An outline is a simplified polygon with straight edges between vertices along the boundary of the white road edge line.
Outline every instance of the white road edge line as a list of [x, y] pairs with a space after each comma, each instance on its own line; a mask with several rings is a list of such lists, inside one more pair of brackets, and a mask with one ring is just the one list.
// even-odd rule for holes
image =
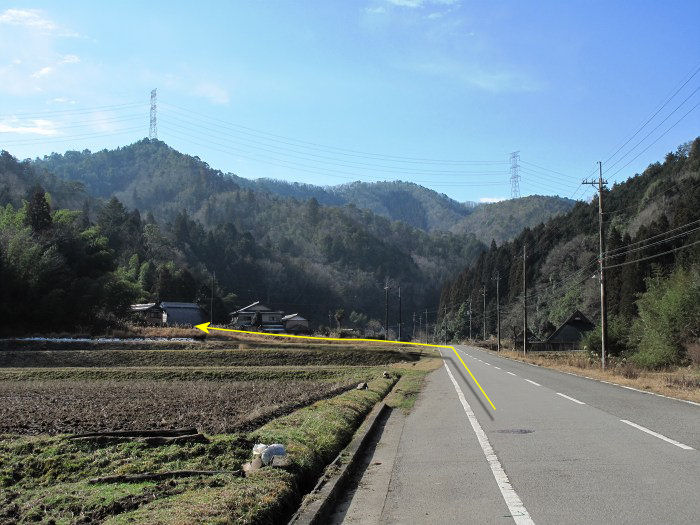
[[455, 388], [460, 401], [485, 455], [500, 491], [515, 523], [519, 525], [535, 525], [524, 505], [512, 486], [484, 431], [483, 430], [446, 362], [444, 362], [445, 368]]
[[495, 365], [494, 366], [493, 364], [494, 368], [501, 370], [501, 368]]
[[516, 376], [516, 374], [509, 371], [506, 371], [506, 373], [511, 375]]
[[570, 375], [608, 384], [642, 393], [686, 403], [700, 407], [700, 403], [693, 401], [665, 395], [654, 392], [648, 391], [617, 383], [570, 372], [547, 367], [536, 364], [518, 360], [508, 357], [504, 357], [496, 354], [496, 357], [507, 360], [521, 363], [542, 369], [545, 369]]
[[574, 398], [566, 395], [562, 393], [557, 392], [556, 394], [560, 396], [570, 400], [578, 404], [584, 405], [587, 404]]
[[693, 447], [684, 444], [669, 438], [651, 430], [642, 426], [627, 420], [621, 419], [620, 421], [653, 436], [672, 444], [682, 449], [687, 450], [694, 450]]
[[528, 379], [524, 379], [528, 382], [534, 385], [539, 387], [540, 386], [542, 385], [534, 381]]

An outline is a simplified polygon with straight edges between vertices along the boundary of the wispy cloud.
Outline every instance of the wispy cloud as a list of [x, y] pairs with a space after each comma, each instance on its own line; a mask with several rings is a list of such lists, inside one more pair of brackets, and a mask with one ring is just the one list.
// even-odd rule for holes
[[226, 104], [229, 102], [230, 98], [228, 91], [223, 87], [213, 82], [201, 82], [194, 87], [194, 94], [205, 98], [216, 104]]
[[0, 24], [16, 26], [22, 27], [47, 34], [52, 34], [65, 37], [80, 37], [78, 33], [60, 26], [53, 21], [46, 17], [43, 11], [36, 9], [18, 9], [10, 8], [0, 14]]
[[21, 122], [18, 118], [13, 118], [0, 123], [0, 133], [31, 134], [45, 136], [52, 136], [58, 134], [55, 123], [49, 120], [38, 119], [26, 121], [26, 123]]
[[506, 200], [506, 198], [504, 197], [483, 197], [479, 199], [480, 204], [481, 203], [493, 203], [500, 202]]
[[445, 59], [437, 61], [426, 62], [409, 65], [408, 68], [417, 72], [429, 75], [451, 78], [468, 86], [493, 93], [508, 92], [532, 92], [539, 91], [544, 88], [544, 84], [513, 68], [506, 66], [492, 66], [488, 68], [475, 64], [469, 64]]
[[421, 8], [429, 6], [447, 6], [459, 4], [459, 0], [385, 0], [390, 4], [399, 7], [403, 7], [412, 9]]
[[46, 66], [34, 72], [31, 76], [32, 78], [37, 79], [44, 77], [52, 73], [54, 69], [55, 68], [48, 66]]

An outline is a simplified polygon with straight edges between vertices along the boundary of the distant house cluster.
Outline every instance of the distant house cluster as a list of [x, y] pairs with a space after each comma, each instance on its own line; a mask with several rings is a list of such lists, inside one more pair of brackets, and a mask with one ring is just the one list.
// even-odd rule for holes
[[205, 313], [197, 304], [180, 302], [162, 302], [158, 303], [153, 303], [137, 304], [131, 305], [132, 317], [141, 322], [149, 325], [172, 326], [194, 326], [206, 322], [206, 317]]
[[257, 301], [245, 307], [230, 313], [231, 324], [235, 329], [257, 331], [262, 331], [272, 333], [309, 333], [309, 321], [297, 313], [285, 315], [285, 312], [271, 309]]
[[[310, 333], [309, 321], [297, 313], [285, 315], [285, 312], [268, 308], [257, 301], [245, 307], [230, 313], [231, 320], [230, 324], [233, 328], [242, 330], [261, 331], [272, 333]], [[131, 305], [132, 317], [139, 322], [147, 325], [168, 326], [195, 326], [208, 320], [206, 314], [197, 304], [178, 302], [164, 302]]]

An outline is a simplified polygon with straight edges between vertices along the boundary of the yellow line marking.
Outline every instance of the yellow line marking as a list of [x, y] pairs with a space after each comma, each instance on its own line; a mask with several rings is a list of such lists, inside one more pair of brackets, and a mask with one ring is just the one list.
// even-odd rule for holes
[[210, 330], [248, 334], [277, 337], [305, 339], [323, 340], [338, 341], [347, 343], [354, 342], [363, 342], [382, 343], [421, 346], [427, 347], [452, 349], [455, 354], [481, 392], [495, 411], [496, 408], [484, 390], [474, 376], [461, 357], [453, 346], [411, 342], [407, 342], [383, 340], [358, 338], [337, 338], [314, 336], [308, 336], [288, 334], [280, 334], [220, 328], [210, 327], [210, 322], [200, 324], [195, 327], [208, 334]]

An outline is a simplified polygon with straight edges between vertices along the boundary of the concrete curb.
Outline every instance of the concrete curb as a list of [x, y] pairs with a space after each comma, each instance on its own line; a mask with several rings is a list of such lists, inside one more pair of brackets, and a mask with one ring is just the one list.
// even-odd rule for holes
[[370, 412], [361, 425], [348, 446], [344, 449], [340, 453], [326, 469], [338, 468], [332, 475], [324, 474], [314, 488], [304, 499], [299, 509], [289, 521], [289, 525], [313, 525], [324, 523], [325, 519], [335, 503], [339, 495], [353, 474], [359, 459], [379, 421], [392, 410], [382, 400]]

